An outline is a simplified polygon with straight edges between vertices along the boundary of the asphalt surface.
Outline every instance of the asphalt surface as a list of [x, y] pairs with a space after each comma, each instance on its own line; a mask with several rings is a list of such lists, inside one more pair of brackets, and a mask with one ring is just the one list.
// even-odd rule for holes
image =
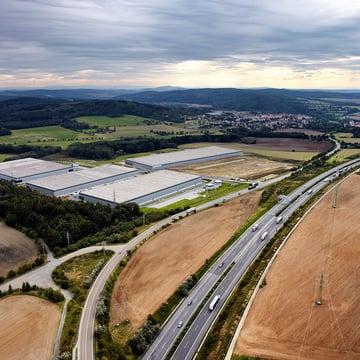
[[[285, 221], [302, 205], [312, 196], [328, 184], [323, 180], [340, 169], [355, 164], [360, 164], [360, 159], [356, 159], [329, 170], [301, 186], [286, 197], [258, 220], [258, 229], [254, 233], [250, 227], [231, 247], [230, 246], [198, 282], [189, 294], [174, 312], [144, 356], [143, 360], [157, 360], [164, 359], [180, 334], [195, 312], [206, 298], [209, 292], [223, 276], [222, 280], [205, 304], [200, 308], [200, 312], [190, 326], [171, 359], [182, 360], [192, 359], [227, 299], [251, 263], [276, 233]], [[216, 294], [222, 297], [213, 311], [209, 311], [209, 305]], [[277, 225], [276, 220], [279, 212], [284, 219]], [[265, 232], [269, 233], [263, 242], [260, 238]], [[306, 191], [312, 187], [311, 195]], [[183, 326], [177, 327], [181, 320]], [[224, 277], [228, 268], [228, 272]]]

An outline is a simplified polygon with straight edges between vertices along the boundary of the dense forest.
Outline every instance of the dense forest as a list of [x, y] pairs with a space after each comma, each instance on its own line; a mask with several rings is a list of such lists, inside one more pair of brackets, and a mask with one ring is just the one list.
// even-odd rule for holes
[[[24, 187], [17, 186], [9, 182], [0, 181], [0, 216], [8, 225], [24, 231], [32, 238], [42, 238], [52, 251], [58, 254], [70, 244], [71, 250], [100, 241], [111, 234], [117, 234], [117, 238], [111, 239], [120, 241], [129, 239], [128, 232], [132, 230], [142, 222], [141, 213], [137, 204], [132, 203], [119, 205], [114, 208], [103, 205], [70, 201], [66, 201], [53, 197], [46, 196]], [[84, 242], [83, 240], [90, 236], [100, 232], [103, 236]]]
[[180, 108], [167, 107], [156, 105], [143, 104], [130, 101], [116, 100], [93, 100], [75, 101], [44, 98], [16, 98], [4, 101], [0, 101], [0, 127], [10, 129], [29, 128], [42, 126], [68, 124], [76, 117], [85, 116], [105, 115], [110, 116], [135, 115], [162, 121], [181, 122], [185, 114], [193, 114], [195, 110]]

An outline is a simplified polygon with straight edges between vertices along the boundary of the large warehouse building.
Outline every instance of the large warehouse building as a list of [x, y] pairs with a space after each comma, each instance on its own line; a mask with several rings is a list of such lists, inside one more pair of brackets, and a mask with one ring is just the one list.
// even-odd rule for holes
[[238, 156], [244, 154], [239, 150], [219, 147], [217, 146], [209, 146], [211, 147], [206, 147], [163, 153], [129, 159], [125, 160], [127, 164], [142, 170], [150, 171], [186, 165], [191, 163], [208, 161], [222, 159], [222, 158]]
[[27, 186], [34, 190], [36, 190], [48, 195], [57, 196], [63, 196], [99, 185], [105, 184], [133, 176], [139, 172], [136, 169], [122, 166], [108, 164], [93, 168], [85, 169], [74, 172], [58, 175], [51, 176], [44, 178], [33, 180], [27, 183]]
[[188, 174], [167, 170], [160, 171], [134, 177], [106, 185], [94, 187], [94, 188], [80, 192], [79, 198], [86, 201], [99, 203], [113, 206], [119, 203], [135, 202], [140, 205], [148, 203], [176, 193], [202, 184], [202, 178], [196, 175]]
[[31, 180], [37, 179], [57, 174], [63, 174], [74, 170], [74, 165], [65, 165], [54, 162], [48, 161], [32, 158], [26, 158], [0, 163], [0, 179], [11, 181], [16, 183], [27, 182]]

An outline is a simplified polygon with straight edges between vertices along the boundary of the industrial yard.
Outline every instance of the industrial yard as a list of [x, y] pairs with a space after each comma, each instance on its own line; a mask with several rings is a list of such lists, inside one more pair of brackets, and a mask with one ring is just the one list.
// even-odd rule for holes
[[22, 265], [26, 263], [31, 264], [35, 259], [37, 257], [38, 251], [37, 247], [34, 241], [21, 232], [15, 229], [8, 226], [2, 222], [0, 222], [0, 276], [5, 276], [11, 270], [15, 271]]
[[360, 321], [359, 265], [360, 249], [360, 213], [355, 209], [360, 209], [360, 175], [352, 175], [335, 190], [327, 194], [321, 201], [305, 218], [292, 235], [279, 254], [266, 277], [266, 285], [259, 290], [242, 330], [235, 349], [235, 353], [267, 358], [286, 359], [332, 360], [339, 359], [360, 359], [359, 327]]
[[34, 360], [50, 360], [52, 356], [56, 333], [60, 317], [60, 306], [34, 296], [22, 295], [8, 297], [0, 300], [0, 358], [10, 360], [21, 360], [25, 359]]
[[244, 155], [239, 157], [193, 164], [179, 168], [180, 171], [188, 172], [206, 177], [213, 177], [228, 180], [240, 178], [247, 179], [255, 179], [269, 176], [290, 170], [294, 165], [285, 162], [270, 160], [266, 158], [252, 155]]
[[127, 309], [126, 315], [133, 327], [137, 327], [165, 301], [166, 301], [187, 277], [197, 271], [230, 237], [236, 230], [257, 208], [261, 194], [260, 192], [255, 192], [236, 199], [217, 208], [212, 208], [183, 219], [175, 223], [155, 236], [138, 249], [120, 276], [115, 286], [112, 298], [111, 315], [111, 323], [115, 324], [125, 319], [125, 305]]

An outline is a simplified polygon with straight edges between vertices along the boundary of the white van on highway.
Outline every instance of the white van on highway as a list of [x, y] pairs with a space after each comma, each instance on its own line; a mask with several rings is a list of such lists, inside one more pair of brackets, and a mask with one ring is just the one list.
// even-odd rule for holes
[[261, 237], [261, 241], [264, 241], [268, 235], [268, 232], [264, 232]]

